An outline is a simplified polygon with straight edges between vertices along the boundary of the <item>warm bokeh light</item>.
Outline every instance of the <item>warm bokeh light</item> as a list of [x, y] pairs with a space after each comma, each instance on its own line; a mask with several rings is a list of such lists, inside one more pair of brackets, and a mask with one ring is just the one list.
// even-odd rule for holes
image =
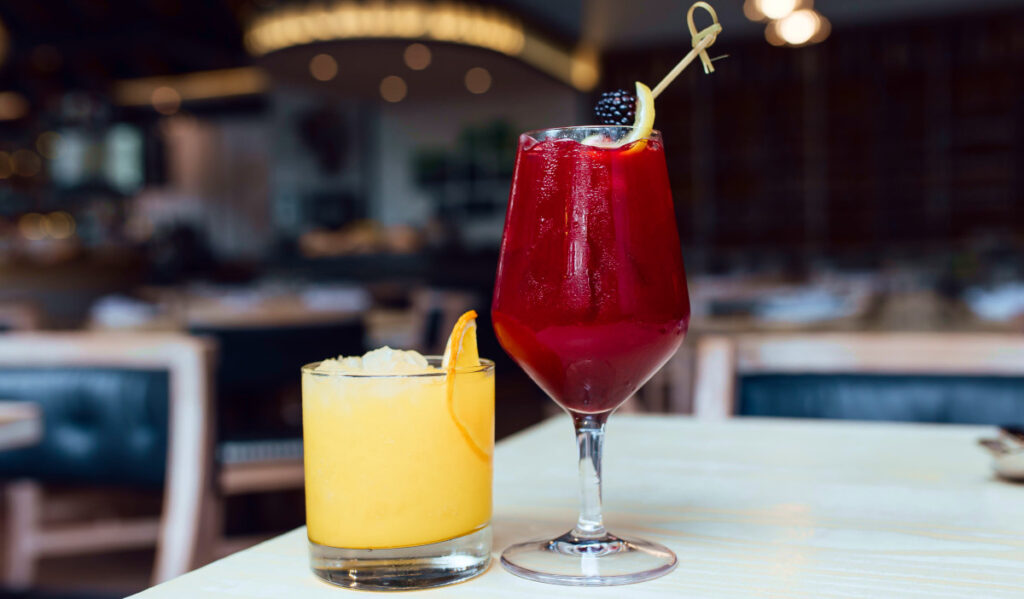
[[42, 162], [38, 154], [30, 150], [24, 149], [20, 149], [13, 153], [12, 157], [13, 169], [14, 173], [23, 177], [32, 177], [36, 175], [40, 172], [42, 166]]
[[782, 19], [788, 16], [798, 8], [798, 0], [755, 0], [758, 10], [766, 17], [773, 20]]
[[769, 23], [765, 31], [766, 40], [773, 45], [780, 46], [786, 45], [799, 46], [820, 42], [827, 38], [831, 30], [831, 26], [828, 20], [814, 10], [806, 9], [800, 9], [783, 19]]
[[172, 115], [178, 112], [181, 104], [181, 96], [174, 88], [166, 86], [161, 86], [154, 89], [151, 95], [151, 102], [155, 110], [161, 114], [166, 115]]
[[45, 217], [41, 214], [37, 213], [29, 213], [23, 215], [18, 222], [18, 228], [23, 238], [30, 240], [40, 240], [46, 237], [46, 232], [44, 228]]
[[432, 56], [430, 49], [426, 45], [419, 43], [413, 43], [406, 48], [403, 54], [404, 61], [408, 68], [415, 70], [424, 70], [431, 64]]
[[9, 91], [4, 92], [0, 92], [0, 121], [9, 120], [15, 120], [21, 118], [28, 112], [29, 106], [28, 100], [20, 93]]
[[407, 94], [407, 86], [404, 80], [400, 77], [392, 75], [384, 78], [380, 84], [380, 93], [383, 99], [388, 102], [395, 103], [399, 102], [405, 98]]
[[9, 177], [13, 174], [13, 167], [10, 155], [6, 152], [0, 150], [0, 179], [5, 179]]
[[792, 45], [798, 45], [806, 43], [811, 40], [818, 28], [818, 19], [814, 11], [808, 10], [800, 10], [791, 14], [784, 19], [780, 20], [778, 24], [778, 31], [783, 40]]
[[36, 148], [40, 155], [47, 159], [52, 159], [56, 158], [60, 136], [59, 134], [53, 131], [46, 131], [38, 136], [36, 142]]
[[69, 238], [75, 233], [76, 225], [74, 218], [68, 213], [64, 211], [58, 211], [49, 214], [44, 219], [42, 223], [43, 229], [46, 234], [54, 239], [60, 240]]
[[330, 55], [321, 53], [316, 55], [310, 60], [309, 69], [312, 77], [320, 81], [328, 81], [334, 78], [338, 72], [338, 65], [336, 60]]
[[767, 25], [765, 29], [765, 38], [768, 43], [775, 47], [785, 46], [786, 42], [782, 39], [777, 30], [778, 22], [772, 22]]
[[570, 79], [572, 84], [578, 89], [584, 90], [591, 89], [596, 85], [600, 77], [600, 67], [599, 54], [596, 48], [588, 44], [581, 44], [574, 53], [570, 68]]
[[481, 94], [485, 93], [490, 89], [492, 82], [492, 78], [489, 71], [481, 67], [475, 67], [468, 70], [465, 76], [465, 85], [468, 91], [474, 94]]
[[751, 21], [758, 22], [764, 21], [766, 18], [758, 7], [758, 0], [745, 0], [743, 7], [743, 11], [746, 18]]

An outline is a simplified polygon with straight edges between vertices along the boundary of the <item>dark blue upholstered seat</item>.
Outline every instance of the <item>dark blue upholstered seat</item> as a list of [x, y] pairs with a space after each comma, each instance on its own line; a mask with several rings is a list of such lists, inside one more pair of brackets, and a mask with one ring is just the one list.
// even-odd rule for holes
[[42, 440], [31, 447], [0, 452], [0, 479], [27, 477], [43, 482], [98, 484], [125, 486], [160, 486], [164, 481], [167, 457], [169, 377], [166, 371], [107, 368], [52, 368], [0, 367], [0, 399], [34, 401], [41, 406], [44, 430]]
[[300, 395], [300, 368], [305, 364], [341, 354], [362, 354], [364, 350], [364, 325], [360, 319], [343, 322], [309, 326], [194, 328], [192, 334], [215, 339], [220, 350], [216, 378], [216, 398], [218, 410], [218, 441], [233, 440], [299, 438], [301, 434], [300, 426], [284, 422], [282, 412], [287, 410], [286, 403], [293, 403], [297, 408]]
[[1024, 423], [1024, 377], [845, 374], [759, 374], [740, 377], [737, 410], [737, 415], [948, 423], [994, 424]]

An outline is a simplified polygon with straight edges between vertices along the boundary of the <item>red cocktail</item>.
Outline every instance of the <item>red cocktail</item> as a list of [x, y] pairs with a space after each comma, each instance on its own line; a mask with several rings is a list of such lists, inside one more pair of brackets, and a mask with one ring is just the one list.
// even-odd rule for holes
[[689, 303], [662, 143], [657, 136], [621, 147], [598, 147], [563, 138], [537, 140], [527, 133], [521, 137], [501, 251], [492, 315], [495, 331], [503, 347], [555, 401], [572, 412], [595, 414], [615, 409], [669, 359], [682, 342], [689, 322]]
[[611, 126], [551, 129], [523, 134], [520, 140], [499, 263], [492, 318], [500, 344], [552, 398], [573, 416], [580, 459], [580, 516], [573, 530], [555, 539], [520, 543], [504, 550], [502, 564], [517, 575], [537, 581], [575, 585], [608, 585], [641, 581], [663, 575], [676, 565], [676, 556], [665, 547], [645, 541], [620, 539], [605, 531], [601, 510], [600, 467], [605, 424], [608, 416], [670, 358], [682, 342], [689, 322], [689, 303], [673, 206], [660, 135], [654, 131], [640, 138], [636, 128]]

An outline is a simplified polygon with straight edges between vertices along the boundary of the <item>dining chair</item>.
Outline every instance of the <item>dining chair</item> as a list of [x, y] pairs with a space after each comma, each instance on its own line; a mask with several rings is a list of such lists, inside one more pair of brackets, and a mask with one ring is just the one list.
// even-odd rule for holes
[[[304, 485], [301, 421], [300, 369], [302, 365], [332, 356], [363, 354], [365, 327], [358, 314], [338, 321], [280, 326], [261, 326], [257, 323], [194, 326], [190, 332], [216, 343], [219, 356], [215, 387], [218, 422], [215, 437], [215, 492], [211, 518], [214, 537], [214, 556], [223, 556], [245, 548], [272, 536], [259, 531], [228, 531], [228, 501], [233, 497], [302, 490]], [[300, 507], [295, 513], [300, 524], [302, 516]]]
[[724, 418], [736, 415], [993, 424], [1024, 420], [1024, 335], [1006, 334], [936, 333], [808, 333], [796, 334], [705, 335], [698, 341], [694, 415], [700, 418]]
[[[7, 588], [25, 588], [33, 582], [37, 559], [50, 556], [108, 552], [156, 545], [156, 557], [151, 579], [156, 583], [180, 575], [203, 563], [209, 542], [207, 521], [212, 492], [212, 451], [211, 364], [214, 352], [211, 344], [186, 335], [166, 333], [107, 334], [105, 333], [13, 333], [0, 336], [0, 398], [37, 403], [44, 424], [41, 439], [34, 446], [0, 452], [0, 476], [5, 482], [6, 509], [3, 534], [6, 547], [2, 575]], [[97, 492], [107, 496], [155, 494], [161, 506], [159, 517], [112, 515], [110, 504], [96, 498]], [[98, 505], [107, 514], [80, 513]], [[51, 521], [55, 511], [62, 514], [59, 522]]]

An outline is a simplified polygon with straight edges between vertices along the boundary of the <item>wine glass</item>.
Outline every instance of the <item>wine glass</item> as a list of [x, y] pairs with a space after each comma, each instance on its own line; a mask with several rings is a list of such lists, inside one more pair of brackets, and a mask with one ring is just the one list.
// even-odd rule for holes
[[658, 132], [626, 146], [617, 143], [631, 132], [629, 127], [603, 126], [559, 128], [526, 132], [520, 138], [500, 256], [491, 318], [500, 343], [532, 379], [573, 418], [578, 444], [581, 506], [577, 526], [559, 538], [512, 545], [503, 552], [502, 564], [514, 574], [537, 581], [573, 585], [598, 586], [637, 582], [661, 576], [675, 568], [676, 557], [668, 548], [646, 541], [621, 539], [605, 531], [601, 506], [601, 460], [606, 418], [654, 374], [681, 345], [689, 323], [689, 302], [661, 136]]

